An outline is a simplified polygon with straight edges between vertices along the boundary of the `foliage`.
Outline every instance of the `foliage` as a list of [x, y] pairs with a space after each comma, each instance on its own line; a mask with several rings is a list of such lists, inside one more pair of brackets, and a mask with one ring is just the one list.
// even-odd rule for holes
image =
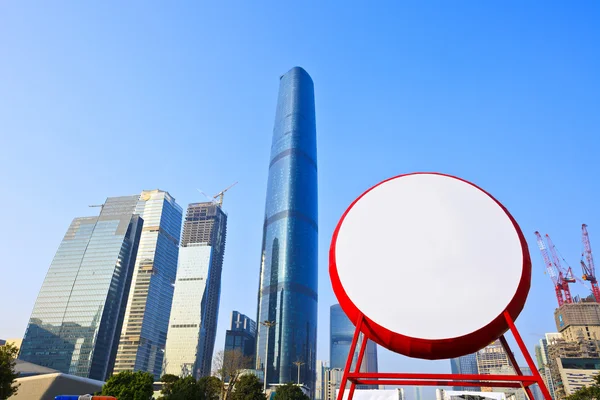
[[303, 393], [299, 386], [290, 382], [286, 384], [278, 387], [275, 394], [274, 399], [277, 400], [310, 400], [308, 396]]
[[121, 400], [147, 400], [151, 398], [153, 394], [153, 383], [154, 379], [152, 374], [140, 371], [136, 372], [124, 371], [110, 377], [103, 387], [101, 394], [105, 396], [113, 396]]
[[232, 400], [265, 400], [265, 396], [263, 392], [261, 384], [256, 376], [252, 374], [247, 374], [239, 377], [239, 378], [232, 393], [230, 395]]
[[18, 350], [15, 346], [8, 344], [4, 346], [0, 346], [0, 399], [6, 399], [16, 393], [19, 385], [15, 385], [14, 382], [18, 375], [15, 371], [16, 358], [18, 354]]
[[161, 395], [166, 396], [170, 396], [168, 395], [172, 394], [172, 388], [175, 381], [180, 380], [178, 376], [171, 374], [166, 374], [161, 377], [161, 382], [163, 382], [163, 385], [161, 391]]
[[184, 378], [180, 378], [174, 375], [165, 375], [160, 379], [164, 383], [161, 395], [160, 400], [218, 400], [222, 385], [222, 383], [217, 377], [204, 377], [196, 381], [195, 377], [189, 376]]
[[244, 356], [240, 349], [233, 350], [219, 351], [215, 356], [213, 360], [213, 372], [221, 381], [221, 400], [228, 400], [243, 370], [249, 367], [252, 361], [251, 357]]
[[566, 400], [600, 400], [600, 375], [596, 375], [594, 384], [590, 385], [591, 386], [584, 387], [578, 390], [574, 393], [566, 398]]
[[218, 400], [220, 393], [222, 389], [223, 385], [222, 381], [219, 378], [212, 376], [200, 378], [197, 382], [198, 387], [201, 397], [205, 400]]

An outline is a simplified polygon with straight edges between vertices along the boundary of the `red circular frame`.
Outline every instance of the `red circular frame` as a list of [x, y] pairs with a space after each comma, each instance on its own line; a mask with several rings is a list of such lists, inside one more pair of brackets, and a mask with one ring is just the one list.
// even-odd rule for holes
[[361, 312], [346, 293], [340, 281], [337, 269], [335, 249], [339, 231], [348, 213], [359, 200], [373, 189], [389, 181], [412, 175], [439, 175], [459, 180], [472, 186], [484, 193], [500, 206], [511, 221], [517, 233], [522, 247], [523, 263], [521, 278], [515, 294], [505, 309], [514, 321], [518, 316], [524, 307], [531, 283], [531, 261], [526, 240], [518, 224], [506, 208], [489, 193], [472, 183], [454, 176], [440, 173], [424, 172], [399, 175], [385, 180], [370, 188], [362, 194], [349, 206], [340, 219], [333, 234], [329, 255], [329, 272], [334, 292], [342, 308], [355, 326], [359, 317], [363, 314], [362, 332], [372, 340], [390, 350], [413, 358], [434, 359], [454, 358], [475, 352], [488, 345], [507, 331], [509, 327], [502, 313], [485, 326], [473, 332], [459, 337], [443, 339], [426, 339], [410, 337], [391, 331], [375, 322]]

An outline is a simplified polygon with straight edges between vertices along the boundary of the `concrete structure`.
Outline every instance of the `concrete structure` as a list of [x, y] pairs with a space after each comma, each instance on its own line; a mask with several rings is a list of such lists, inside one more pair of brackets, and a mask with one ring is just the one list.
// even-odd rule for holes
[[564, 399], [567, 395], [567, 384], [564, 380], [563, 373], [563, 368], [560, 359], [567, 359], [571, 360], [584, 359], [591, 360], [600, 358], [600, 352], [596, 342], [583, 339], [573, 342], [565, 340], [561, 338], [554, 338], [548, 342], [548, 356], [551, 379], [553, 383], [554, 395], [554, 399]]
[[114, 370], [115, 372], [128, 371], [146, 371], [152, 373], [157, 380], [161, 374], [173, 294], [173, 284], [176, 278], [182, 215], [182, 210], [169, 193], [161, 190], [147, 190], [142, 192], [135, 212], [143, 218], [144, 225], [140, 240], [138, 253], [133, 274]]
[[165, 350], [165, 360], [163, 372], [179, 376], [191, 375], [197, 378], [210, 375], [215, 341], [220, 299], [222, 268], [226, 241], [227, 217], [219, 205], [211, 202], [189, 204], [185, 218], [171, 313]]
[[548, 344], [552, 343], [556, 340], [562, 339], [562, 335], [559, 333], [546, 333], [544, 338], [540, 339], [539, 344], [536, 348], [536, 357], [539, 371], [549, 391], [552, 398], [555, 399], [554, 388], [554, 384], [552, 378], [550, 366], [551, 362], [549, 358], [548, 348]]
[[316, 371], [315, 394], [315, 400], [325, 400], [326, 396], [326, 385], [325, 387], [326, 379], [325, 380], [327, 368], [325, 361], [317, 360], [316, 365]]
[[10, 397], [10, 400], [54, 400], [57, 395], [80, 395], [91, 394], [100, 391], [105, 382], [62, 373], [52, 373], [40, 375], [20, 378], [16, 379], [16, 383], [20, 385], [17, 394]]
[[20, 359], [65, 373], [98, 380], [105, 380], [112, 370], [141, 234], [143, 222], [136, 209], [140, 195], [108, 198], [101, 207], [99, 216], [78, 218], [73, 220], [58, 249], [42, 285], [24, 336], [19, 355]]
[[582, 339], [596, 341], [600, 340], [600, 304], [595, 302], [581, 302], [577, 303], [566, 303], [556, 309], [554, 314], [557, 330], [561, 333], [563, 338], [567, 341], [576, 341]]
[[225, 344], [225, 352], [224, 356], [226, 365], [229, 365], [227, 359], [230, 351], [239, 351], [245, 359], [245, 368], [252, 368], [254, 364], [256, 329], [257, 329], [256, 322], [245, 315], [233, 310], [231, 317], [230, 329], [226, 331]]
[[558, 386], [556, 392], [556, 398], [561, 399], [572, 394], [576, 391], [595, 382], [595, 378], [600, 372], [600, 358], [558, 358], [557, 361], [561, 385]]
[[325, 370], [325, 381], [324, 385], [325, 395], [325, 400], [336, 400], [337, 398], [336, 394], [341, 382], [343, 375], [343, 369], [337, 368], [329, 368]]
[[[504, 367], [508, 367], [512, 369], [509, 358], [501, 344], [497, 339], [496, 341], [482, 349], [476, 353], [477, 367], [479, 374], [488, 375], [493, 373], [492, 371], [501, 369]], [[481, 387], [481, 391], [484, 392], [492, 391], [492, 387]]]
[[311, 77], [303, 68], [295, 67], [281, 77], [272, 142], [263, 232], [257, 314], [257, 322], [276, 322], [271, 328], [260, 324], [257, 336], [256, 368], [266, 370], [265, 378], [268, 383], [281, 383], [297, 381], [297, 368], [293, 363], [298, 360], [305, 363], [300, 370], [300, 380], [314, 390], [316, 355], [318, 283], [318, 236], [317, 165], [314, 87]]
[[[456, 358], [450, 360], [451, 364], [451, 370], [452, 374], [478, 374], [477, 361], [477, 357], [475, 353]], [[473, 387], [453, 387], [454, 391], [479, 391], [481, 388]]]
[[507, 400], [506, 394], [501, 392], [483, 392], [461, 391], [452, 391], [441, 389], [436, 389], [436, 400], [502, 400]]

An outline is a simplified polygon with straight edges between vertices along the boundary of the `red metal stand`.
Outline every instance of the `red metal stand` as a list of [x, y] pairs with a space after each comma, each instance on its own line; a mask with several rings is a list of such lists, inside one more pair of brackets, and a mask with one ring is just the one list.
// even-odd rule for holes
[[[347, 382], [350, 381], [350, 388], [347, 400], [352, 400], [356, 385], [378, 385], [433, 386], [493, 387], [516, 388], [524, 389], [529, 399], [534, 400], [530, 387], [534, 384], [538, 384], [546, 400], [552, 400], [550, 394], [525, 345], [513, 321], [508, 312], [504, 312], [505, 319], [533, 375], [529, 376], [523, 375], [507, 342], [504, 335], [499, 338], [517, 375], [443, 374], [409, 373], [361, 373], [360, 370], [368, 337], [361, 330], [364, 320], [363, 314], [359, 315], [355, 331], [343, 375], [337, 400], [343, 400]], [[354, 354], [361, 334], [362, 338], [356, 365], [353, 372], [350, 371]]]

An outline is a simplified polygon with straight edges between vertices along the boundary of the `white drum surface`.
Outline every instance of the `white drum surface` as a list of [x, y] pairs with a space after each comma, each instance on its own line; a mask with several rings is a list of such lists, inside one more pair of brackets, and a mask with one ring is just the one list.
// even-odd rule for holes
[[370, 191], [354, 204], [340, 226], [335, 247], [336, 266], [340, 281], [348, 297], [361, 312], [377, 324], [393, 332], [410, 337], [432, 340], [460, 337], [484, 327], [501, 314], [516, 294], [523, 271], [523, 249], [516, 229], [508, 215], [494, 199], [473, 185], [452, 177], [432, 174], [417, 174], [398, 177], [381, 184]]

